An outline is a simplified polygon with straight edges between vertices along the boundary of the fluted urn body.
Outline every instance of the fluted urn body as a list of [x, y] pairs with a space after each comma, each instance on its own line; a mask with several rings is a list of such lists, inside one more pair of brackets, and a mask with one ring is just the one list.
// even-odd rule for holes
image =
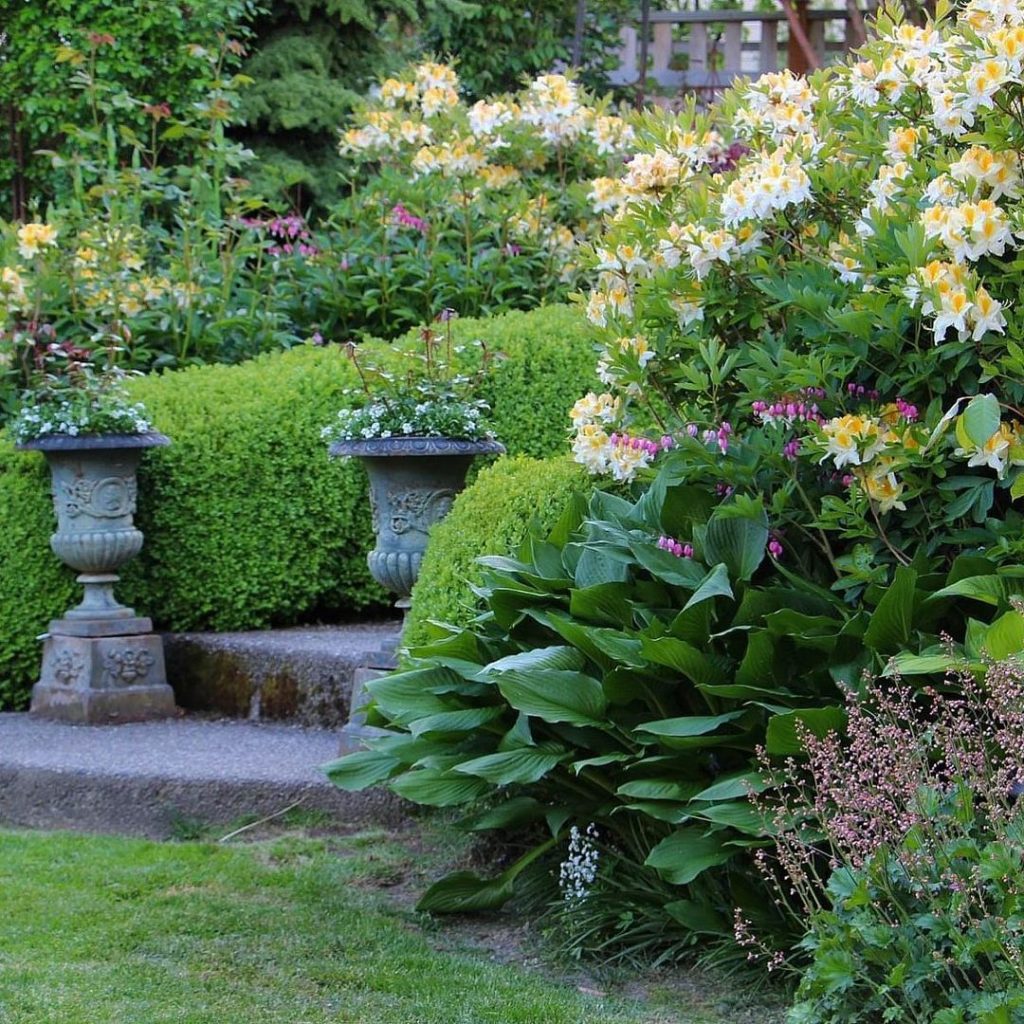
[[50, 623], [44, 646], [41, 678], [33, 689], [32, 710], [43, 715], [76, 722], [125, 721], [175, 713], [173, 693], [165, 678], [162, 642], [152, 631], [152, 621], [119, 603], [113, 593], [120, 569], [143, 549], [143, 533], [134, 526], [137, 495], [137, 469], [144, 450], [171, 443], [160, 433], [80, 436], [52, 435], [27, 442], [20, 447], [44, 452], [50, 467], [57, 528], [49, 540], [53, 552], [68, 566], [77, 571], [85, 592], [81, 603]]
[[504, 447], [496, 441], [469, 441], [440, 438], [401, 438], [338, 441], [330, 448], [333, 455], [358, 457], [366, 467], [369, 478], [372, 523], [377, 543], [368, 556], [369, 569], [375, 580], [398, 597], [397, 607], [406, 608], [422, 562], [430, 528], [448, 513], [457, 494], [464, 488], [467, 474], [473, 459], [479, 455], [504, 453]]

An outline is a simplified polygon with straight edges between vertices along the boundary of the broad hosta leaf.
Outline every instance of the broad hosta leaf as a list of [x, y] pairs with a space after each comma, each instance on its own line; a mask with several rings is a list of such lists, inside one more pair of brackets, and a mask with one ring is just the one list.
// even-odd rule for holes
[[573, 590], [570, 597], [570, 614], [581, 619], [618, 627], [630, 626], [632, 620], [632, 610], [628, 597], [633, 590], [629, 585], [622, 583], [604, 583], [595, 586]]
[[692, 590], [699, 586], [704, 576], [704, 571], [694, 560], [679, 558], [650, 544], [636, 544], [633, 550], [637, 560], [654, 578], [673, 586], [677, 586]]
[[731, 578], [748, 581], [764, 559], [769, 536], [766, 516], [756, 520], [744, 517], [731, 517], [715, 516], [694, 535], [699, 538], [701, 553], [708, 564], [725, 563]]
[[668, 778], [636, 779], [617, 788], [617, 794], [633, 799], [650, 800], [665, 800], [685, 803], [701, 790], [702, 783], [684, 781]]
[[392, 674], [369, 682], [367, 688], [378, 708], [393, 722], [406, 724], [416, 719], [457, 709], [458, 704], [441, 698], [438, 693], [449, 692], [464, 683], [459, 675], [447, 668], [433, 667]]
[[505, 710], [499, 706], [477, 708], [469, 708], [443, 712], [412, 721], [407, 726], [414, 737], [433, 732], [471, 732], [501, 716]]
[[996, 660], [1003, 660], [1013, 655], [1017, 655], [1024, 651], [1024, 615], [1013, 609], [999, 617], [989, 627], [985, 635], [984, 645], [990, 656]]
[[882, 654], [892, 654], [905, 647], [910, 639], [913, 624], [917, 575], [916, 571], [909, 567], [901, 566], [896, 569], [892, 583], [885, 592], [874, 611], [864, 637], [865, 644]]
[[802, 754], [804, 748], [799, 736], [798, 725], [814, 736], [822, 737], [831, 731], [840, 732], [844, 729], [846, 721], [845, 711], [839, 707], [798, 709], [773, 716], [768, 722], [766, 741], [766, 749], [769, 754], [785, 756]]
[[607, 703], [601, 684], [598, 680], [579, 672], [546, 670], [529, 673], [521, 672], [498, 674], [497, 684], [502, 695], [514, 709], [552, 723], [566, 723], [583, 726], [603, 724]]
[[693, 933], [717, 935], [731, 934], [731, 923], [706, 903], [695, 900], [679, 900], [666, 903], [663, 909], [671, 917]]
[[702, 581], [684, 606], [684, 611], [702, 602], [718, 596], [733, 597], [733, 592], [731, 587], [727, 568], [725, 564], [719, 563], [712, 569]]
[[950, 670], [957, 663], [955, 659], [946, 654], [936, 654], [916, 655], [911, 652], [901, 652], [890, 660], [883, 672], [884, 676], [922, 675], [943, 674]]
[[627, 563], [620, 558], [616, 558], [595, 547], [585, 547], [576, 566], [575, 575], [575, 585], [581, 589], [601, 584], [625, 581], [628, 575]]
[[761, 813], [748, 802], [743, 800], [712, 804], [701, 807], [694, 805], [689, 808], [691, 816], [716, 824], [729, 826], [749, 835], [761, 836], [765, 834], [765, 822]]
[[717, 834], [706, 835], [704, 829], [692, 825], [678, 829], [658, 844], [647, 857], [645, 865], [654, 868], [662, 878], [671, 883], [680, 885], [690, 883], [707, 869], [725, 863], [734, 853], [723, 845], [722, 837]]
[[530, 784], [537, 781], [568, 756], [564, 751], [545, 751], [535, 748], [524, 747], [516, 750], [495, 753], [476, 758], [457, 766], [454, 771], [479, 777], [500, 786], [516, 783]]
[[572, 762], [570, 766], [573, 772], [578, 775], [587, 768], [596, 767], [604, 767], [608, 765], [622, 763], [633, 760], [636, 755], [629, 753], [617, 752], [584, 759]]
[[580, 652], [571, 647], [563, 646], [550, 646], [529, 650], [501, 658], [491, 663], [486, 669], [489, 674], [515, 672], [530, 673], [539, 670], [551, 669], [558, 670], [578, 670], [584, 666], [584, 658]]
[[723, 725], [742, 717], [747, 712], [739, 710], [715, 716], [690, 716], [654, 721], [635, 727], [634, 732], [650, 733], [656, 736], [679, 737], [701, 736], [715, 731]]
[[334, 784], [348, 791], [359, 791], [386, 780], [401, 763], [397, 757], [374, 750], [364, 750], [353, 753], [322, 766], [322, 770]]
[[483, 879], [467, 871], [459, 871], [448, 876], [429, 887], [417, 904], [416, 909], [423, 912], [444, 913], [463, 913], [496, 910], [503, 906], [514, 894], [515, 876], [507, 877], [505, 873], [492, 880]]
[[676, 670], [698, 685], [712, 685], [722, 681], [713, 661], [696, 647], [674, 637], [644, 638], [641, 650], [644, 657], [650, 661]]
[[1007, 604], [1010, 594], [1021, 592], [1020, 583], [1011, 581], [1001, 576], [993, 575], [982, 575], [962, 579], [937, 591], [928, 600], [935, 600], [947, 597], [967, 597], [995, 607]]
[[736, 671], [735, 680], [737, 685], [746, 686], [763, 687], [774, 682], [776, 638], [765, 630], [755, 630], [748, 635], [746, 651], [741, 662]]
[[459, 827], [468, 831], [485, 831], [518, 827], [540, 819], [544, 815], [546, 808], [535, 797], [521, 796], [507, 800], [496, 807], [491, 808], [461, 821]]
[[747, 797], [750, 792], [759, 793], [765, 789], [766, 785], [758, 772], [742, 772], [722, 778], [699, 792], [692, 798], [696, 801], [709, 801], [730, 800]]
[[426, 767], [415, 769], [395, 777], [389, 785], [395, 793], [411, 801], [429, 806], [451, 806], [468, 803], [481, 798], [488, 792], [490, 787], [483, 779], [459, 775], [447, 770]]

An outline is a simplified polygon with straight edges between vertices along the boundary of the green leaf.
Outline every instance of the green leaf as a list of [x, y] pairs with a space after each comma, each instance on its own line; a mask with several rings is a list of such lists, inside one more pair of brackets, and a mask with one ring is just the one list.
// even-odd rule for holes
[[361, 750], [345, 756], [322, 766], [322, 770], [335, 785], [347, 791], [359, 791], [386, 780], [401, 763], [397, 757], [374, 750]]
[[871, 616], [870, 622], [863, 638], [866, 645], [882, 654], [892, 654], [905, 647], [910, 639], [913, 622], [917, 573], [910, 567], [901, 566], [896, 569], [892, 584], [888, 587]]
[[469, 871], [460, 871], [451, 874], [430, 886], [418, 902], [416, 909], [423, 912], [446, 913], [464, 913], [497, 910], [514, 896], [515, 876], [509, 877], [504, 873], [494, 880], [483, 879]]
[[497, 806], [471, 816], [459, 823], [459, 827], [468, 831], [482, 831], [515, 828], [539, 819], [545, 813], [545, 806], [533, 797], [519, 796], [505, 801]]
[[729, 826], [749, 835], [762, 836], [766, 832], [764, 816], [746, 800], [720, 803], [697, 809], [689, 808], [691, 816], [716, 824]]
[[747, 797], [750, 792], [760, 793], [767, 787], [758, 772], [740, 772], [723, 778], [699, 792], [692, 799], [696, 801], [709, 801], [730, 800]]
[[625, 783], [616, 790], [617, 795], [643, 800], [663, 800], [687, 803], [701, 787], [701, 783], [681, 781], [673, 778], [648, 778], [635, 780]]
[[991, 657], [998, 661], [1021, 653], [1024, 649], [1024, 615], [1013, 609], [999, 617], [989, 627], [985, 635], [984, 645]]
[[982, 575], [962, 579], [933, 593], [927, 600], [932, 601], [947, 597], [967, 597], [995, 607], [1007, 603], [1010, 594], [1019, 592], [1019, 585], [1014, 585], [1004, 578], [996, 575]]
[[515, 783], [530, 784], [536, 782], [567, 757], [564, 751], [544, 751], [537, 748], [524, 747], [514, 750], [485, 755], [456, 766], [454, 771], [479, 777], [499, 786]]
[[746, 712], [741, 710], [714, 716], [696, 716], [680, 717], [649, 722], [635, 727], [634, 732], [649, 733], [656, 736], [675, 737], [688, 737], [705, 735], [715, 731], [723, 725], [742, 717]]
[[651, 544], [638, 544], [633, 547], [633, 552], [638, 562], [656, 579], [673, 586], [677, 586], [692, 590], [699, 586], [705, 574], [701, 566], [691, 559], [680, 558]]
[[656, 870], [661, 877], [672, 884], [681, 885], [690, 883], [707, 869], [725, 863], [734, 854], [723, 846], [722, 838], [716, 834], [706, 835], [703, 829], [691, 826], [678, 829], [655, 846], [645, 861], [645, 865]]
[[497, 676], [497, 683], [502, 696], [517, 710], [551, 723], [566, 723], [583, 726], [603, 726], [607, 703], [601, 684], [598, 680], [579, 672], [546, 670], [529, 673], [504, 673]]
[[732, 932], [728, 921], [705, 902], [696, 900], [677, 900], [665, 904], [662, 909], [673, 919], [695, 934], [724, 935]]
[[705, 654], [691, 644], [673, 637], [661, 637], [657, 638], [643, 638], [641, 652], [650, 662], [671, 668], [679, 672], [698, 685], [704, 684], [711, 685], [720, 681], [721, 673], [717, 670], [713, 661]]
[[407, 727], [413, 736], [418, 736], [432, 732], [472, 732], [501, 716], [505, 712], [501, 706], [490, 706], [455, 710], [443, 712], [410, 722]]
[[411, 770], [392, 779], [389, 787], [397, 794], [415, 803], [441, 807], [467, 803], [480, 799], [491, 789], [483, 779], [460, 776], [444, 769], [423, 767]]
[[981, 448], [999, 430], [1001, 417], [999, 403], [994, 395], [975, 395], [968, 404], [961, 417], [964, 430], [972, 443]]
[[769, 721], [766, 736], [766, 749], [769, 754], [779, 756], [799, 755], [805, 751], [799, 736], [798, 725], [814, 736], [823, 737], [830, 732], [842, 732], [846, 722], [846, 714], [842, 708], [833, 706], [822, 708], [810, 708], [798, 709], [773, 716]]
[[576, 618], [618, 627], [628, 626], [632, 620], [632, 609], [627, 596], [633, 591], [628, 585], [620, 583], [606, 583], [582, 589], [574, 589], [570, 595], [570, 614]]
[[766, 516], [762, 514], [757, 520], [745, 517], [733, 517], [715, 516], [703, 527], [694, 532], [703, 558], [708, 564], [724, 563], [731, 578], [748, 581], [764, 559], [769, 536]]
[[486, 674], [516, 672], [530, 673], [539, 670], [551, 669], [556, 670], [577, 670], [583, 667], [584, 659], [580, 652], [571, 647], [563, 646], [550, 646], [532, 649], [504, 657], [493, 662], [484, 669]]
[[725, 564], [719, 562], [705, 577], [684, 606], [684, 611], [689, 609], [698, 604], [718, 596], [733, 597], [733, 593]]

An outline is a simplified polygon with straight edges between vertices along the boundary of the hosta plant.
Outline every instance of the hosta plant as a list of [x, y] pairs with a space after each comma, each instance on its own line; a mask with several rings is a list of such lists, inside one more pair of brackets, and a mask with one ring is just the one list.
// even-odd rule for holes
[[428, 910], [462, 910], [500, 905], [513, 895], [517, 876], [538, 859], [564, 850], [570, 828], [596, 824], [599, 844], [623, 864], [642, 863], [679, 892], [663, 909], [664, 919], [693, 934], [730, 931], [733, 905], [740, 905], [762, 922], [771, 916], [749, 854], [768, 840], [762, 820], [747, 803], [748, 789], [760, 786], [755, 748], [782, 757], [800, 754], [802, 729], [816, 735], [843, 726], [841, 686], [856, 686], [866, 668], [881, 670], [910, 638], [939, 646], [939, 629], [965, 626], [950, 594], [979, 594], [978, 620], [970, 629], [981, 646], [987, 633], [986, 599], [1007, 612], [1010, 596], [1024, 580], [999, 574], [992, 562], [961, 562], [951, 577], [901, 567], [894, 587], [870, 587], [856, 607], [784, 564], [763, 505], [687, 482], [688, 465], [680, 452], [670, 453], [652, 486], [635, 501], [598, 490], [587, 505], [581, 498], [548, 537], [532, 537], [515, 558], [491, 557], [481, 594], [486, 609], [474, 626], [412, 651], [406, 671], [371, 683], [374, 716], [393, 733], [329, 767], [332, 779], [347, 789], [384, 783], [403, 797], [428, 805], [465, 808], [469, 829], [510, 829], [533, 823], [536, 846], [496, 879], [459, 874], [435, 885], [422, 900]]

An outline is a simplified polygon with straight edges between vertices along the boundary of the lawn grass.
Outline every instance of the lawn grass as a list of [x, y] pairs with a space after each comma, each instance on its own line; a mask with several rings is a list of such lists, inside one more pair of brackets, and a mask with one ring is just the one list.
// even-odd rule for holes
[[660, 998], [654, 1003], [591, 994], [515, 964], [492, 963], [484, 952], [448, 941], [439, 944], [415, 916], [380, 891], [405, 877], [418, 854], [382, 833], [338, 839], [291, 835], [240, 845], [189, 842], [173, 844], [71, 834], [0, 831], [0, 1023], [5, 1024], [321, 1024], [672, 1024], [717, 1024], [718, 1016], [683, 1014]]

